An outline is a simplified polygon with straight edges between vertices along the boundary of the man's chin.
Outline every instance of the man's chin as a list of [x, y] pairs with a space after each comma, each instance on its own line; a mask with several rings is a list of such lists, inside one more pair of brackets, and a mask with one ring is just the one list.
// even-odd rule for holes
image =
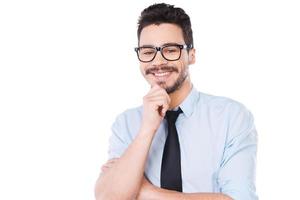
[[174, 84], [170, 86], [169, 87], [166, 83], [162, 82], [161, 82], [157, 84], [161, 85], [159, 86], [166, 90], [167, 93], [170, 94], [174, 92], [179, 88]]
[[162, 81], [159, 81], [155, 83], [157, 84], [164, 89], [168, 88], [167, 87], [166, 82]]
[[172, 93], [178, 89], [179, 88], [178, 84], [175, 83], [177, 82], [169, 83], [165, 82], [167, 81], [162, 81], [152, 80], [148, 82], [152, 85], [155, 84], [156, 84], [160, 86], [161, 88], [165, 89], [168, 94]]

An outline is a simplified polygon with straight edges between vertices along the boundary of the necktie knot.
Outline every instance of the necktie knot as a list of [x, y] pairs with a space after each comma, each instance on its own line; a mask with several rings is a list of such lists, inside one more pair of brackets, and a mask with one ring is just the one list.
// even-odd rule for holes
[[182, 113], [182, 111], [180, 107], [179, 108], [177, 111], [168, 111], [166, 112], [166, 116], [165, 116], [168, 122], [173, 123], [175, 123], [180, 113]]

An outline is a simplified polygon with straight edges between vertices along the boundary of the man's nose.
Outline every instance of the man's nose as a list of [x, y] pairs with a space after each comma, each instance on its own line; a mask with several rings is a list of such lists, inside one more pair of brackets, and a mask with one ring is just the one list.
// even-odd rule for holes
[[162, 65], [167, 63], [168, 62], [162, 55], [161, 51], [157, 51], [156, 55], [153, 61], [152, 60], [152, 65]]

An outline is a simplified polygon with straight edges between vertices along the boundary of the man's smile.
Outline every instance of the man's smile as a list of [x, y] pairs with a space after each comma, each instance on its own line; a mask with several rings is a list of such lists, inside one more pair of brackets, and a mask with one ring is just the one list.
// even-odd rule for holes
[[148, 74], [149, 75], [152, 77], [154, 77], [154, 79], [158, 82], [166, 82], [169, 77], [171, 76], [174, 71], [175, 70], [157, 70], [159, 71], [154, 71]]

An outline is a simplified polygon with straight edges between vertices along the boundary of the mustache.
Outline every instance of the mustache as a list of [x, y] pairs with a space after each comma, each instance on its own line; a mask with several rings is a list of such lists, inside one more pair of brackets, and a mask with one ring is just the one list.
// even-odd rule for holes
[[178, 73], [178, 69], [174, 67], [166, 66], [162, 66], [164, 67], [155, 67], [147, 69], [145, 72], [146, 75], [155, 73], [156, 72], [161, 71], [176, 72]]

